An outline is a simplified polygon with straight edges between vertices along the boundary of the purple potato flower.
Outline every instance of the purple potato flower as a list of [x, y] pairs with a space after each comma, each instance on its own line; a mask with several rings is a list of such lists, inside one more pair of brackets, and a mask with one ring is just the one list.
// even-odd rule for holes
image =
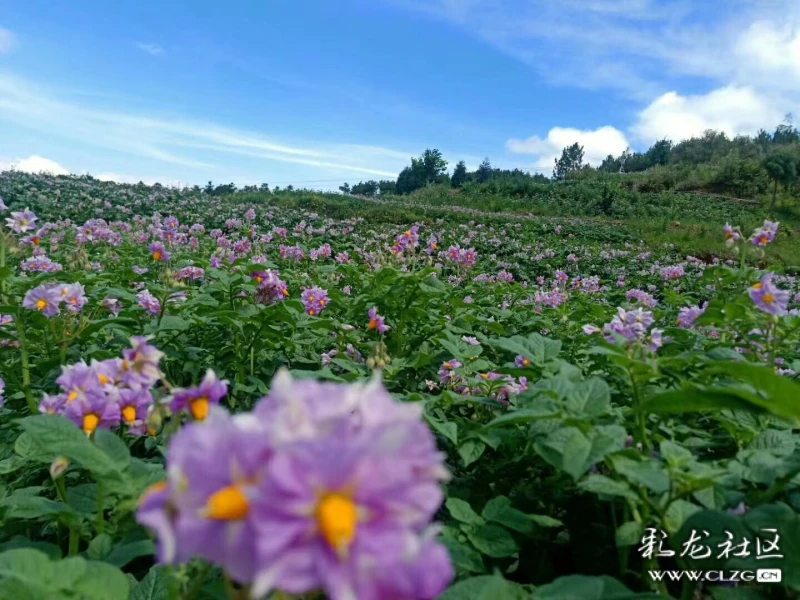
[[165, 247], [161, 242], [153, 242], [148, 246], [148, 250], [152, 253], [152, 259], [157, 262], [162, 262], [169, 261], [171, 257], [171, 253], [168, 252]]
[[385, 324], [385, 318], [377, 314], [377, 307], [372, 307], [368, 312], [369, 319], [368, 330], [375, 330], [381, 333], [385, 333], [391, 328]]
[[315, 286], [311, 288], [304, 290], [301, 295], [301, 299], [305, 306], [307, 314], [311, 316], [319, 315], [327, 306], [329, 301], [326, 290]]
[[255, 522], [259, 517], [255, 507], [256, 484], [262, 477], [273, 449], [260, 431], [247, 428], [239, 418], [230, 416], [224, 409], [214, 407], [205, 423], [197, 422], [186, 425], [171, 440], [168, 456], [168, 481], [152, 487], [140, 503], [137, 520], [157, 533], [159, 540], [159, 561], [169, 564], [186, 561], [195, 556], [200, 556], [220, 565], [239, 583], [251, 582], [257, 569]]
[[121, 417], [119, 405], [109, 399], [102, 393], [91, 392], [67, 404], [64, 415], [71, 420], [89, 436], [93, 435], [98, 428], [105, 429], [111, 429], [119, 426]]
[[213, 369], [208, 369], [200, 385], [198, 386], [175, 391], [170, 407], [174, 414], [186, 409], [196, 421], [202, 421], [208, 418], [211, 405], [218, 404], [228, 391], [227, 381], [218, 379]]
[[130, 387], [144, 386], [149, 387], [156, 383], [161, 377], [161, 372], [159, 368], [159, 363], [164, 354], [154, 346], [148, 343], [150, 338], [143, 336], [132, 336], [131, 340], [132, 348], [123, 350], [122, 369], [122, 380], [124, 384]]
[[16, 233], [21, 234], [35, 229], [35, 223], [38, 219], [34, 213], [27, 207], [24, 211], [11, 212], [11, 217], [6, 218], [6, 224]]
[[51, 318], [60, 314], [60, 310], [59, 305], [61, 301], [61, 297], [57, 288], [51, 287], [43, 284], [32, 289], [27, 292], [23, 300], [23, 307], [41, 312], [46, 317]]
[[786, 314], [790, 296], [789, 292], [781, 289], [772, 283], [773, 274], [767, 273], [762, 278], [760, 282], [752, 286], [749, 291], [749, 295], [757, 307], [762, 311], [769, 314], [780, 316]]

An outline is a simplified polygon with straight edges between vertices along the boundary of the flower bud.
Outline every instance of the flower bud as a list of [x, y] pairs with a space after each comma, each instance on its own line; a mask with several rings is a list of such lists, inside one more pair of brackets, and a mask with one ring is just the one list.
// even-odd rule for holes
[[54, 480], [59, 478], [64, 475], [68, 468], [70, 463], [69, 459], [66, 457], [60, 456], [55, 458], [51, 464], [49, 469], [50, 475]]
[[157, 410], [151, 410], [147, 416], [145, 422], [148, 435], [153, 436], [157, 435], [161, 429], [163, 421], [161, 411], [156, 409]]
[[368, 368], [372, 369], [375, 368], [376, 364], [376, 362], [374, 358], [371, 357], [367, 359], [366, 363], [368, 367]]

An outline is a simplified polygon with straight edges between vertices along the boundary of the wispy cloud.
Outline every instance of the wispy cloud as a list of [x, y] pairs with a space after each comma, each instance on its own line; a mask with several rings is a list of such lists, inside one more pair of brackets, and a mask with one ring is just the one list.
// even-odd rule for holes
[[136, 47], [145, 52], [151, 55], [155, 56], [164, 54], [165, 52], [164, 48], [160, 44], [151, 42], [150, 43], [140, 42], [136, 42]]
[[694, 77], [722, 85], [750, 85], [792, 94], [800, 88], [800, 4], [795, 0], [727, 0], [723, 2], [695, 2], [688, 0], [533, 0], [523, 3], [512, 0], [385, 0], [458, 26], [477, 38], [535, 69], [545, 80], [555, 84], [594, 89], [610, 89], [620, 91], [630, 98], [644, 102], [671, 90], [680, 77]]
[[5, 54], [10, 52], [14, 49], [17, 44], [17, 39], [15, 34], [11, 31], [7, 29], [0, 27], [0, 54]]
[[368, 145], [314, 142], [298, 143], [270, 138], [262, 133], [231, 128], [214, 122], [179, 118], [163, 118], [119, 111], [111, 112], [56, 99], [57, 94], [9, 74], [0, 74], [0, 119], [85, 145], [122, 152], [165, 163], [207, 170], [235, 163], [234, 156], [244, 156], [264, 161], [309, 166], [330, 175], [394, 178], [413, 153]]

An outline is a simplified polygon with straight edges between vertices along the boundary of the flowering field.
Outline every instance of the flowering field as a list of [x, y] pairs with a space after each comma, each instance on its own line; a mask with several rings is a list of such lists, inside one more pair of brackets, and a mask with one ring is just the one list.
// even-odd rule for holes
[[[800, 590], [800, 324], [800, 283], [795, 268], [770, 258], [786, 227], [767, 220], [754, 231], [719, 222], [717, 254], [698, 258], [636, 240], [623, 224], [419, 208], [298, 194], [215, 197], [173, 190], [18, 174], [0, 175], [0, 398], [0, 516], [0, 598], [165, 600], [170, 598], [503, 599], [784, 598]], [[782, 569], [782, 583], [657, 581], [648, 572], [662, 569], [747, 571], [759, 568]]]

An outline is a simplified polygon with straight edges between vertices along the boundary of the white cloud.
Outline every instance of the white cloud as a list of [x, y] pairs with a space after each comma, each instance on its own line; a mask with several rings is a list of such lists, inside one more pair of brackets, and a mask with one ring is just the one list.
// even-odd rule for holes
[[151, 42], [152, 43], [136, 42], [136, 47], [145, 52], [151, 55], [155, 56], [160, 55], [165, 53], [164, 48], [160, 44]]
[[732, 137], [738, 134], [754, 134], [761, 128], [770, 130], [783, 119], [788, 107], [773, 97], [768, 97], [747, 87], [729, 86], [714, 90], [704, 95], [683, 96], [674, 91], [662, 95], [641, 111], [632, 129], [633, 135], [639, 140], [649, 143], [665, 138], [677, 141], [700, 135], [707, 129], [719, 130]]
[[734, 44], [734, 52], [741, 78], [757, 78], [767, 86], [771, 83], [788, 84], [794, 87], [800, 85], [800, 22], [781, 24], [761, 20], [751, 24], [739, 37]]
[[524, 140], [516, 139], [509, 139], [506, 144], [507, 149], [513, 153], [536, 155], [534, 166], [538, 169], [552, 168], [555, 160], [560, 156], [563, 149], [577, 142], [584, 147], [584, 162], [597, 166], [610, 154], [617, 155], [623, 152], [629, 145], [625, 135], [615, 127], [605, 126], [594, 130], [581, 130], [572, 128], [556, 127], [552, 128], [544, 139], [537, 136], [533, 136]]
[[54, 175], [65, 175], [70, 174], [68, 170], [58, 163], [50, 159], [36, 155], [32, 155], [27, 158], [15, 160], [5, 165], [0, 164], [0, 171], [6, 168], [31, 173], [48, 173]]
[[8, 53], [16, 46], [16, 37], [14, 33], [7, 29], [0, 27], [0, 55]]

